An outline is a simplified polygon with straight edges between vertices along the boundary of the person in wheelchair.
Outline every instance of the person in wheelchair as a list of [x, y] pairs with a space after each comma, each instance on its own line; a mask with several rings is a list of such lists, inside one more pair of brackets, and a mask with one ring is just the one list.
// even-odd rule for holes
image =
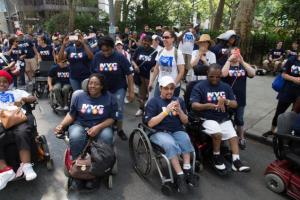
[[[176, 86], [175, 82], [171, 76], [163, 76], [159, 82], [161, 96], [157, 97], [154, 97], [147, 103], [145, 112], [144, 121], [148, 126], [157, 132], [150, 137], [151, 141], [164, 149], [166, 155], [171, 161], [171, 163], [177, 175], [177, 181], [176, 181], [179, 192], [183, 193], [187, 193], [187, 184], [194, 186], [196, 185], [196, 180], [190, 164], [191, 161], [190, 154], [195, 151], [188, 135], [184, 130], [184, 125], [188, 123], [188, 117], [186, 114], [186, 110], [185, 105], [182, 99], [173, 96]], [[178, 157], [181, 154], [183, 158], [183, 169], [181, 168]]]
[[221, 82], [221, 74], [222, 76], [221, 67], [217, 64], [213, 64], [209, 66], [207, 79], [195, 85], [192, 91], [190, 99], [191, 106], [192, 110], [197, 116], [202, 117], [204, 121], [202, 125], [205, 133], [211, 136], [213, 145], [213, 157], [214, 167], [218, 170], [222, 171], [227, 170], [226, 167], [223, 156], [221, 155], [220, 150], [221, 142], [228, 139], [231, 147], [232, 155], [232, 170], [240, 172], [250, 172], [250, 167], [244, 165], [240, 160], [239, 153], [238, 138], [236, 132], [230, 119], [229, 118], [228, 107], [233, 109], [237, 107], [237, 103], [234, 96], [232, 89], [228, 84]]
[[[89, 137], [95, 138], [95, 140], [99, 140], [109, 145], [113, 145], [113, 131], [112, 126], [118, 115], [118, 107], [117, 102], [115, 99], [106, 89], [103, 76], [99, 74], [92, 74], [89, 78], [87, 86], [87, 91], [82, 90], [78, 90], [73, 93], [69, 112], [62, 121], [55, 129], [55, 133], [58, 134], [68, 127], [71, 155], [74, 161], [80, 154], [86, 145]], [[70, 187], [74, 190], [89, 189], [93, 189], [99, 185], [98, 180], [90, 181], [86, 181], [75, 179]]]
[[67, 64], [67, 60], [63, 60], [57, 59], [57, 63], [53, 65], [48, 74], [48, 85], [49, 91], [54, 93], [56, 99], [59, 105], [56, 109], [58, 110], [62, 110], [66, 111], [69, 110], [68, 104], [68, 100], [71, 89], [71, 86], [69, 80], [69, 72], [70, 70], [68, 65]]
[[[3, 130], [0, 134], [0, 191], [6, 186], [9, 181], [13, 180], [16, 176], [19, 177], [24, 175], [26, 181], [30, 181], [36, 178], [37, 176], [32, 167], [31, 160], [31, 141], [33, 130], [32, 131], [33, 122], [34, 118], [30, 112], [26, 112], [28, 120], [27, 121], [6, 130], [2, 128]], [[0, 110], [14, 110], [25, 103], [31, 104], [35, 102], [36, 98], [25, 91], [21, 90], [9, 90], [9, 86], [12, 84], [13, 80], [12, 76], [7, 72], [3, 70], [0, 70]], [[19, 168], [16, 174], [11, 166], [8, 166], [5, 160], [5, 151], [6, 145], [11, 143], [12, 141], [15, 142], [18, 149], [21, 163]]]

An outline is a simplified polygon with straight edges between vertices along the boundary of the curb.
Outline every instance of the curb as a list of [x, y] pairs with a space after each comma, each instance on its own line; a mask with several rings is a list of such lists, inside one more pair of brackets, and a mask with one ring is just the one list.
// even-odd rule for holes
[[266, 145], [271, 146], [273, 145], [272, 139], [267, 139], [261, 136], [259, 136], [256, 134], [254, 134], [250, 132], [245, 132], [245, 136], [248, 138], [261, 143]]

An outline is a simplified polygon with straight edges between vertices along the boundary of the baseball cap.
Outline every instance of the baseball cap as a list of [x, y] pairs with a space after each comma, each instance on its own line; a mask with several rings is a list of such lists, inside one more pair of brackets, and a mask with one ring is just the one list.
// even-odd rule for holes
[[123, 45], [123, 42], [121, 40], [117, 40], [115, 43], [115, 45], [120, 45], [118, 44]]
[[169, 76], [164, 76], [160, 79], [159, 84], [159, 86], [165, 87], [170, 84], [174, 84], [175, 86], [175, 82], [173, 78]]

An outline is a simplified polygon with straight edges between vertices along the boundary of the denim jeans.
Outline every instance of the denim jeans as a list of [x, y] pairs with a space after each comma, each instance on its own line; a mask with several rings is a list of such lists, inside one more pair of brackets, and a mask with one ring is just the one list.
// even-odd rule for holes
[[[160, 90], [158, 81], [155, 87], [154, 96], [155, 97], [159, 97], [160, 95]], [[175, 97], [179, 97], [180, 93], [180, 86], [178, 86], [177, 88], [176, 86], [173, 96]]]
[[118, 112], [117, 119], [118, 121], [122, 121], [123, 117], [124, 105], [124, 99], [126, 94], [126, 90], [123, 88], [122, 88], [118, 90], [114, 93], [111, 94], [116, 98], [118, 106]]
[[235, 125], [240, 126], [244, 126], [244, 111], [245, 107], [243, 106], [238, 106], [234, 111], [234, 121]]
[[69, 78], [69, 80], [73, 90], [74, 91], [82, 89], [81, 86], [82, 81], [86, 79], [73, 78]]
[[166, 153], [165, 155], [170, 159], [171, 159], [178, 155], [194, 152], [194, 148], [187, 133], [183, 131], [178, 131], [176, 132], [171, 133], [165, 132], [158, 132], [154, 134], [150, 137], [150, 140], [164, 149]]
[[62, 85], [61, 83], [56, 83], [53, 87], [53, 91], [55, 95], [55, 97], [60, 106], [68, 106], [68, 98], [71, 88], [70, 84], [66, 84]]
[[[69, 137], [71, 154], [73, 159], [75, 159], [79, 156], [81, 152], [84, 148], [87, 143], [88, 139], [85, 129], [86, 128], [82, 126], [77, 124], [74, 124], [69, 127]], [[98, 141], [101, 141], [107, 144], [112, 145], [113, 143], [113, 131], [111, 127], [107, 127], [102, 130], [101, 131], [96, 137], [97, 142]]]

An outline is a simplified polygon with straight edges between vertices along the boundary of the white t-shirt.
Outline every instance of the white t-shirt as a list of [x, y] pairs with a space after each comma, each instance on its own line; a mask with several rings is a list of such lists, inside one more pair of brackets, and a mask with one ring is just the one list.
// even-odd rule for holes
[[163, 49], [163, 47], [159, 45], [154, 49], [159, 53], [162, 49]]
[[27, 92], [23, 90], [15, 89], [17, 90], [11, 90], [3, 92], [0, 92], [0, 110], [15, 110], [19, 108], [13, 104], [16, 102], [20, 101], [23, 97], [27, 97], [31, 95]]
[[[160, 81], [161, 77], [166, 76], [170, 76], [175, 80], [178, 74], [178, 69], [177, 65], [183, 65], [185, 64], [182, 52], [179, 50], [177, 50], [177, 61], [175, 61], [175, 48], [174, 46], [171, 50], [167, 50], [164, 48], [160, 55], [158, 54], [156, 57], [156, 62], [158, 63], [159, 67], [158, 82]], [[177, 86], [181, 85], [180, 84], [179, 82]]]
[[195, 41], [195, 38], [193, 34], [191, 33], [193, 32], [186, 32], [183, 37], [182, 41], [180, 41], [178, 48], [178, 49], [182, 51], [183, 54], [187, 54], [192, 55], [193, 50]]
[[[205, 55], [206, 59], [206, 60], [209, 65], [212, 64], [216, 63], [216, 57], [214, 53], [208, 50]], [[189, 71], [187, 75], [189, 78], [188, 82], [189, 81], [200, 80], [206, 79], [206, 76], [195, 76], [194, 74], [194, 70], [193, 69], [189, 70]], [[191, 61], [196, 59], [197, 55], [198, 57], [199, 52], [198, 50], [194, 50], [192, 54], [192, 56]]]

